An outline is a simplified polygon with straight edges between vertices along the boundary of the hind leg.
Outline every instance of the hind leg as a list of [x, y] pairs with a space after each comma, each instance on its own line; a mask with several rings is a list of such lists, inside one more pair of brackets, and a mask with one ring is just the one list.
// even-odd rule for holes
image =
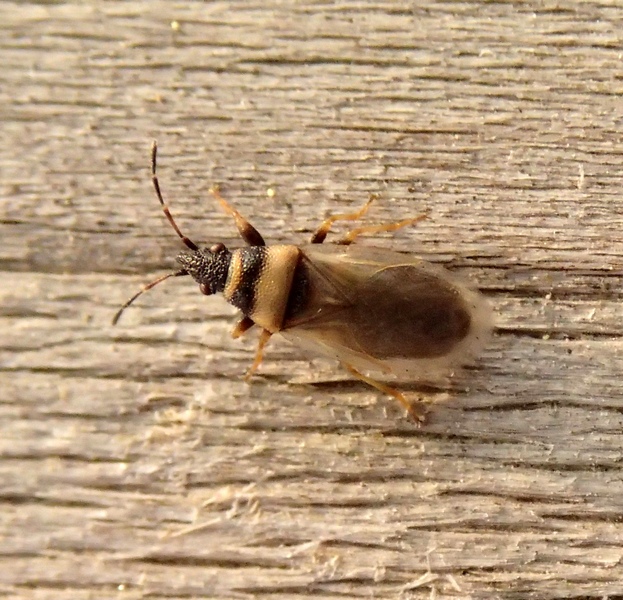
[[398, 400], [415, 422], [419, 425], [423, 424], [426, 420], [425, 415], [418, 412], [413, 405], [401, 392], [385, 384], [365, 375], [347, 363], [341, 362], [342, 366], [350, 373], [358, 379], [377, 389], [382, 392], [391, 396]]
[[[415, 224], [426, 218], [427, 215], [423, 214], [416, 217], [405, 219], [391, 223], [364, 226], [352, 229], [337, 242], [339, 245], [349, 245], [354, 242], [356, 238], [363, 234], [374, 234], [374, 233], [395, 231], [404, 227]], [[333, 215], [324, 220], [311, 238], [311, 243], [314, 244], [323, 242], [330, 231], [334, 223], [338, 221], [351, 221], [360, 219], [366, 214], [371, 204], [377, 198], [372, 194], [369, 199], [358, 211]]]
[[366, 234], [372, 234], [382, 232], [388, 232], [395, 231], [404, 227], [415, 224], [428, 217], [425, 213], [416, 217], [402, 220], [396, 222], [376, 225], [364, 226], [357, 228], [351, 230], [338, 241], [337, 244], [344, 245], [350, 245], [359, 235]]

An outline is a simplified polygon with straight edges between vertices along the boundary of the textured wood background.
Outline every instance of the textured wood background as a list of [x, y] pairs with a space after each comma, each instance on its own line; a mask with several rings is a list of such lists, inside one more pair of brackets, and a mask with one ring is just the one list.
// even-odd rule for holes
[[[623, 254], [622, 216], [623, 146], [622, 8], [608, 2], [282, 2], [0, 2], [1, 239], [0, 330], [0, 596], [8, 598], [421, 598], [584, 599], [623, 598], [622, 338]], [[249, 387], [241, 378], [253, 355], [255, 335], [242, 342], [229, 339], [234, 311], [219, 298], [205, 298], [186, 280], [170, 280], [141, 299], [114, 329], [109, 323], [117, 307], [143, 283], [172, 268], [180, 243], [163, 219], [149, 182], [149, 146], [159, 140], [161, 185], [183, 230], [199, 241], [238, 244], [234, 227], [208, 197], [213, 183], [273, 242], [305, 240], [327, 212], [358, 207], [373, 191], [381, 197], [370, 215], [377, 222], [430, 210], [431, 218], [416, 228], [374, 240], [462, 271], [479, 283], [496, 308], [500, 330], [464, 391], [438, 397], [429, 425], [416, 430], [395, 403], [344, 375], [329, 362], [314, 360], [282, 341], [271, 344], [261, 374]]]

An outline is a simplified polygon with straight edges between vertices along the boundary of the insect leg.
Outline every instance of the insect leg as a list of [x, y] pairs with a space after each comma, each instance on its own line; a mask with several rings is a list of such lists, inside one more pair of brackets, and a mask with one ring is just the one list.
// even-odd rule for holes
[[332, 215], [323, 221], [316, 231], [312, 236], [311, 241], [312, 244], [322, 243], [324, 241], [332, 226], [336, 221], [345, 220], [357, 220], [364, 216], [367, 212], [371, 203], [377, 198], [372, 194], [369, 199], [357, 212]]
[[250, 318], [244, 315], [237, 323], [232, 331], [232, 338], [236, 339], [242, 336], [248, 330], [255, 325], [254, 321]]
[[427, 218], [427, 214], [423, 214], [416, 217], [402, 220], [397, 222], [376, 225], [364, 226], [357, 228], [351, 230], [337, 242], [337, 244], [344, 245], [350, 245], [360, 234], [372, 234], [382, 232], [395, 231], [406, 226], [415, 224]]
[[261, 234], [234, 208], [221, 196], [218, 187], [212, 187], [210, 191], [213, 196], [219, 203], [226, 213], [233, 217], [237, 228], [242, 238], [248, 245], [255, 246], [265, 246], [265, 242]]
[[265, 329], [263, 329], [259, 339], [256, 355], [254, 361], [244, 377], [245, 381], [248, 381], [259, 366], [261, 364], [263, 356], [263, 350], [272, 335], [272, 333]]
[[425, 422], [425, 414], [420, 414], [401, 392], [381, 382], [375, 380], [365, 375], [350, 365], [342, 361], [342, 366], [355, 377], [375, 388], [397, 399], [406, 410], [416, 423], [420, 424]]

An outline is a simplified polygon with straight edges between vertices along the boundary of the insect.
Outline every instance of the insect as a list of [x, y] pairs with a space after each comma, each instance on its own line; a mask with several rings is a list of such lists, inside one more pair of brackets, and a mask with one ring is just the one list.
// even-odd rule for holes
[[322, 222], [307, 245], [266, 245], [261, 234], [213, 188], [211, 192], [224, 211], [232, 217], [240, 235], [247, 245], [231, 251], [221, 242], [202, 249], [182, 233], [163, 198], [156, 172], [157, 144], [153, 142], [151, 158], [152, 180], [158, 200], [169, 223], [188, 249], [176, 257], [182, 268], [158, 278], [145, 286], [119, 309], [112, 322], [116, 324], [124, 310], [142, 294], [170, 277], [192, 276], [205, 296], [220, 293], [243, 314], [231, 333], [236, 339], [256, 325], [261, 331], [255, 358], [246, 376], [250, 378], [262, 361], [264, 348], [272, 335], [278, 333], [296, 344], [337, 360], [355, 377], [396, 398], [417, 422], [422, 418], [402, 392], [368, 374], [373, 371], [391, 378], [432, 381], [452, 373], [455, 368], [471, 361], [487, 342], [492, 328], [491, 310], [483, 296], [445, 269], [420, 259], [389, 250], [352, 244], [361, 234], [396, 230], [423, 220], [425, 214], [393, 223], [354, 228], [335, 244], [323, 244], [334, 222], [359, 220], [367, 211], [373, 197], [357, 212], [332, 215]]

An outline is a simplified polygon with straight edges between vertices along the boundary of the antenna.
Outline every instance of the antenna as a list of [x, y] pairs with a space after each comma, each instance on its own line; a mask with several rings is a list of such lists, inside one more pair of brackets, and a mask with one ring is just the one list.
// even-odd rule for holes
[[[199, 247], [189, 238], [183, 234], [174, 219], [167, 204], [164, 200], [161, 191], [157, 174], [157, 143], [155, 140], [152, 145], [151, 156], [151, 176], [153, 185], [158, 199], [165, 215], [169, 223], [185, 245], [192, 251], [198, 251]], [[188, 275], [185, 269], [180, 270], [166, 274], [147, 284], [138, 292], [131, 297], [116, 313], [112, 321], [112, 325], [116, 325], [125, 309], [129, 307], [137, 298], [147, 291], [169, 278]]]

